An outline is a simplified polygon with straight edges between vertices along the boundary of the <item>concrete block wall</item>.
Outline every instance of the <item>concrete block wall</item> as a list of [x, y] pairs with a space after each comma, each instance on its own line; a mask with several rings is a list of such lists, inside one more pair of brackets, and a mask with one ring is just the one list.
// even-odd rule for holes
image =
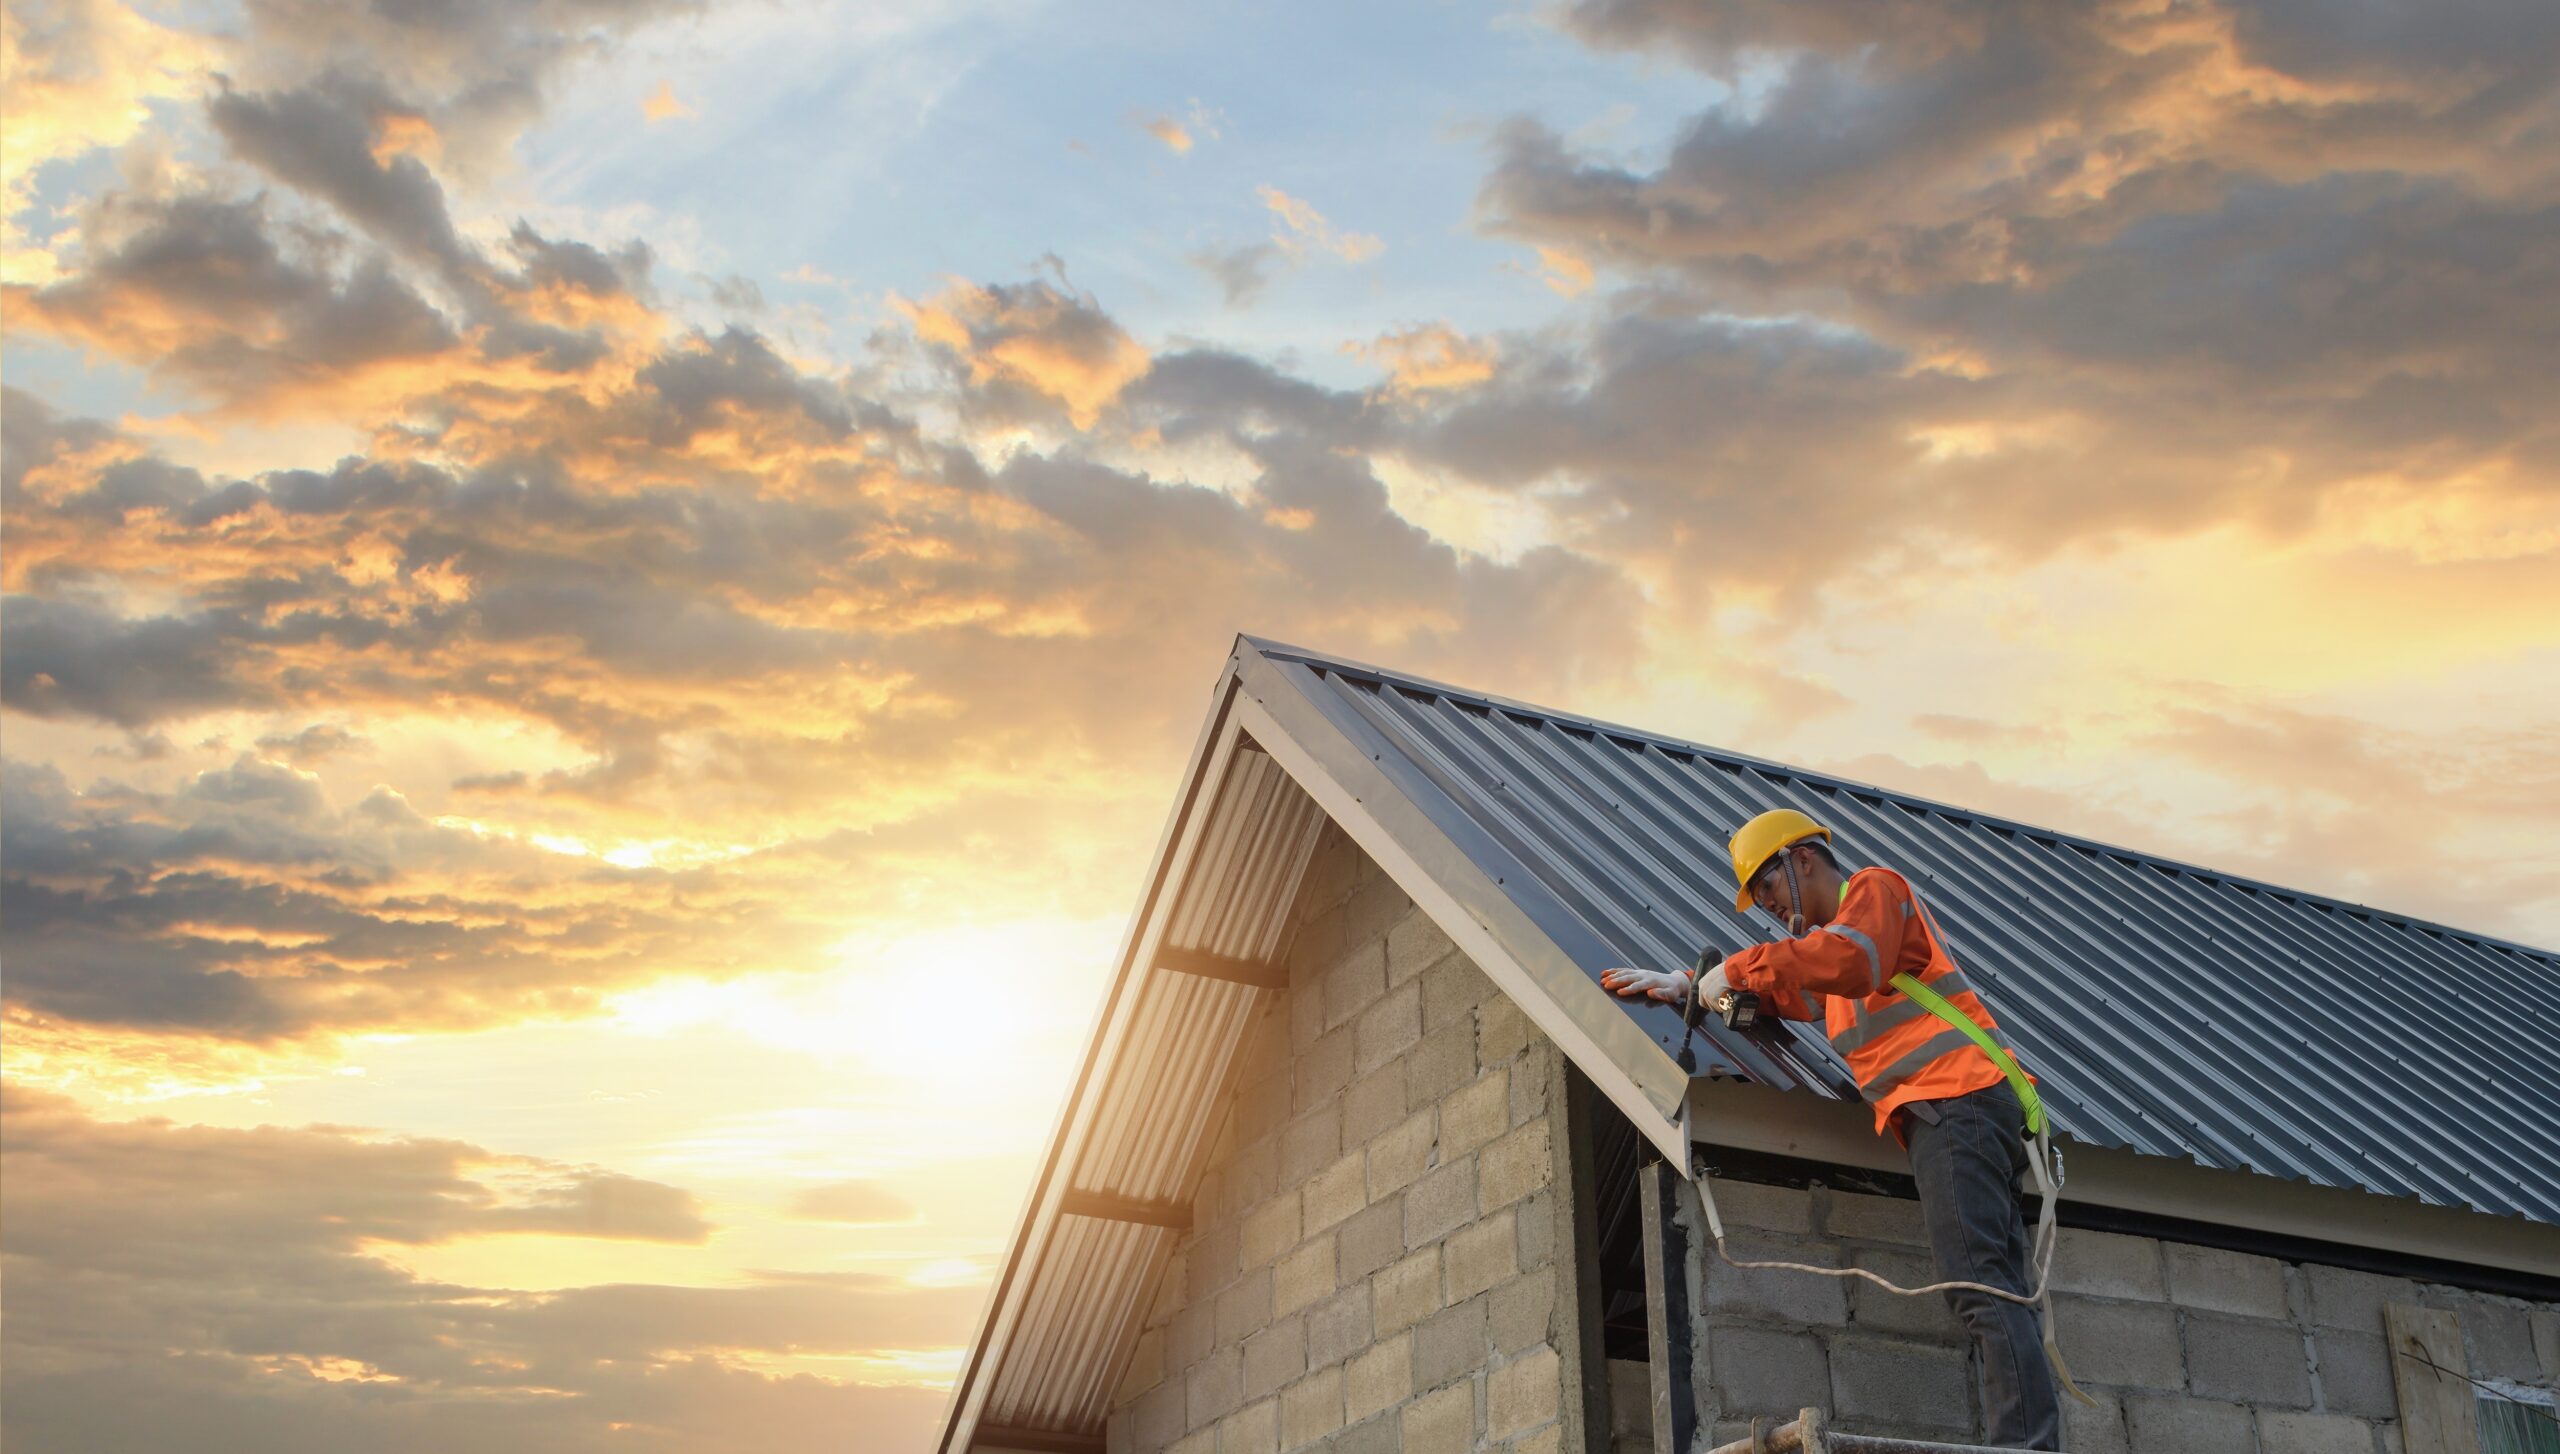
[[1157, 1288], [1107, 1427], [1111, 1454], [1278, 1454], [1282, 1451], [1583, 1454], [1569, 1211], [1560, 1208], [1563, 1061], [1558, 1051], [1357, 847], [1328, 826], [1296, 906], [1289, 981], [1248, 1040], [1236, 1097], [1195, 1200], [1194, 1221]]
[[[2560, 1307], [2391, 1277], [2142, 1237], [2064, 1228], [2056, 1254], [2054, 1312], [2063, 1353], [2096, 1409], [2065, 1400], [2067, 1449], [2078, 1454], [2153, 1454], [2205, 1450], [2242, 1454], [2400, 1454], [2396, 1399], [2383, 1336], [2383, 1306], [2397, 1302], [2449, 1309], [2459, 1317], [2472, 1376], [2560, 1389]], [[1778, 1418], [1817, 1404], [1844, 1430], [1964, 1442], [1981, 1437], [1981, 1409], [1967, 1341], [1940, 1297], [1899, 1297], [1863, 1283], [1729, 1267], [1706, 1253], [1694, 1269], [1705, 1314], [1702, 1360], [1716, 1439], [1739, 1437], [1754, 1414]], [[1871, 1268], [1905, 1286], [1934, 1280], [1915, 1201], [1820, 1188], [1798, 1189], [1720, 1180], [1712, 1183], [1733, 1255]]]

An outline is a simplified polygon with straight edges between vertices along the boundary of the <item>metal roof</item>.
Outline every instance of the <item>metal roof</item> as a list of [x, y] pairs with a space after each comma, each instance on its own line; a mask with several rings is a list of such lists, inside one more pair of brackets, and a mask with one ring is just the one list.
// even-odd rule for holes
[[[1796, 805], [1834, 827], [1843, 861], [1890, 863], [1918, 883], [1973, 981], [2018, 1043], [2062, 1135], [2088, 1143], [2560, 1225], [2559, 955], [2160, 859], [1842, 780], [1240, 636], [1218, 684], [1075, 1080], [952, 1394], [941, 1449], [1095, 1449], [1114, 1387], [1199, 1182], [1249, 1026], [1281, 985], [1288, 917], [1316, 838], [1329, 817], [1375, 860], [1647, 1136], [1685, 1161], [1688, 1075], [1676, 1067], [1677, 1014], [1607, 995], [1596, 975], [1615, 963], [1685, 964], [1704, 942], [1727, 948], [1775, 936], [1774, 925], [1732, 913], [1722, 865], [1729, 828], [1766, 807]], [[1697, 1045], [1697, 1071], [1854, 1100], [1856, 1086], [1816, 1029], [1792, 1026], [1767, 1039], [1732, 1036], [1710, 1020]]]
[[[1832, 828], [1844, 864], [1888, 863], [1914, 880], [2031, 1068], [2061, 1134], [2088, 1143], [2560, 1224], [2560, 990], [2560, 955], [1735, 754], [1266, 644], [1260, 649], [1371, 753], [1409, 765], [1416, 800], [1542, 910], [1571, 954], [1594, 974], [1616, 962], [1682, 965], [1706, 942], [1729, 948], [1780, 936], [1765, 917], [1732, 912], [1724, 839], [1734, 825], [1769, 807], [1799, 807]], [[1792, 1025], [1793, 1077], [1820, 1093], [1855, 1096], [1816, 1025]], [[1781, 1080], [1728, 1042], [1725, 1055], [1751, 1080]], [[1678, 1025], [1662, 1012], [1644, 1016], [1657, 1043], [1676, 1048]], [[1800, 1072], [1826, 1064], [1839, 1078]]]

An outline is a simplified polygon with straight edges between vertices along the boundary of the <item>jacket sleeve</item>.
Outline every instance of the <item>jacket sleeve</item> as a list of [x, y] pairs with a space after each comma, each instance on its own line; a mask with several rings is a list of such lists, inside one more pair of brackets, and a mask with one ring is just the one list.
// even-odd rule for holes
[[1728, 978], [1735, 986], [1761, 994], [1766, 1002], [1777, 1003], [1783, 996], [1840, 995], [1863, 997], [1882, 992], [1899, 957], [1906, 923], [1903, 908], [1908, 893], [1890, 873], [1868, 870], [1854, 874], [1845, 887], [1839, 911], [1831, 923], [1815, 927], [1800, 938], [1755, 946], [1727, 960]]
[[1756, 962], [1765, 951], [1779, 946], [1758, 943], [1740, 950], [1723, 961], [1729, 982], [1737, 989], [1748, 989], [1760, 995], [1766, 1011], [1781, 1018], [1793, 1020], [1822, 1020], [1826, 1012], [1819, 995], [1807, 995], [1784, 987], [1766, 988], [1744, 981], [1745, 966]]

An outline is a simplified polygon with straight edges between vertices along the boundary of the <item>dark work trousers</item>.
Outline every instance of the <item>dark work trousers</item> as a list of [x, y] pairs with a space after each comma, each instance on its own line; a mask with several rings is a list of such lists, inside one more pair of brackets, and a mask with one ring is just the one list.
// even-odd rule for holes
[[[1916, 1109], [1903, 1120], [1923, 1217], [1941, 1279], [1971, 1281], [2024, 1293], [2032, 1289], [2032, 1238], [2022, 1216], [2018, 1184], [2029, 1168], [2030, 1146], [2022, 1139], [2024, 1112], [2013, 1091], [2005, 1083]], [[2011, 1449], [2060, 1450], [2061, 1410], [2035, 1309], [1974, 1291], [1950, 1290], [1943, 1294], [1972, 1337], [1980, 1368], [1988, 1444]]]

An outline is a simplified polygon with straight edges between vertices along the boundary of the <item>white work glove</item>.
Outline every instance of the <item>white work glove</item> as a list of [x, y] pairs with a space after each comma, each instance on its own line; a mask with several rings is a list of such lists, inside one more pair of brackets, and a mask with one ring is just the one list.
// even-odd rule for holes
[[[1656, 971], [1621, 967], [1604, 971], [1599, 979], [1603, 987], [1624, 998], [1646, 997], [1671, 1005], [1685, 1005], [1690, 999], [1692, 974], [1688, 971]], [[1696, 988], [1699, 1003], [1710, 1007], [1731, 988], [1724, 969], [1719, 965], [1708, 971]]]

